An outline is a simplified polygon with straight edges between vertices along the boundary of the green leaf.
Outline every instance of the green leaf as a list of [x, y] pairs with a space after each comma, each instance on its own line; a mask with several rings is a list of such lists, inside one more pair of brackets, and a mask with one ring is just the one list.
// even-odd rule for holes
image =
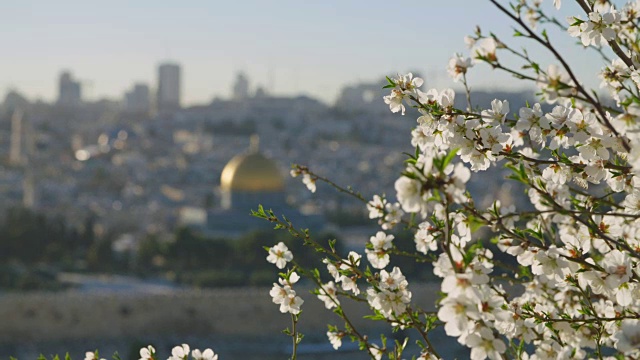
[[335, 247], [335, 245], [337, 241], [337, 239], [331, 239], [327, 241], [329, 242], [328, 243], [330, 248], [333, 253], [335, 253], [336, 252]]
[[539, 64], [535, 63], [536, 62], [531, 62], [531, 67], [536, 71], [534, 72], [538, 73], [540, 72], [540, 68]]
[[574, 22], [569, 25], [572, 26], [578, 26], [584, 22], [584, 21], [576, 17], [573, 17]]
[[447, 166], [453, 159], [457, 154], [459, 149], [460, 148], [455, 148], [451, 150], [444, 159], [443, 161], [441, 170], [444, 171], [444, 170]]
[[388, 80], [389, 85], [392, 85], [394, 87], [396, 86], [395, 82], [390, 78], [387, 75], [386, 77], [387, 82]]
[[485, 223], [480, 220], [476, 217], [470, 214], [467, 218], [467, 222], [472, 233], [474, 233], [485, 225]]
[[257, 211], [251, 210], [251, 215], [255, 217], [262, 218], [267, 218], [267, 216], [262, 205], [259, 204], [258, 206], [258, 210]]

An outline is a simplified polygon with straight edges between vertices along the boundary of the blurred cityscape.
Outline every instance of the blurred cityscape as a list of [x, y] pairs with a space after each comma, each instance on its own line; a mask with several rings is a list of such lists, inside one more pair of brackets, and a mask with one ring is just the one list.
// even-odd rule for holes
[[[367, 195], [382, 189], [392, 194], [392, 184], [397, 176], [401, 152], [411, 150], [407, 145], [408, 132], [414, 124], [410, 116], [403, 118], [390, 112], [382, 100], [384, 79], [367, 83], [345, 85], [335, 104], [325, 104], [310, 97], [274, 97], [263, 86], [254, 86], [244, 73], [239, 73], [227, 99], [215, 98], [210, 103], [181, 108], [181, 66], [175, 63], [164, 63], [158, 66], [156, 87], [137, 82], [119, 99], [103, 99], [91, 102], [82, 101], [83, 85], [69, 70], [60, 73], [58, 98], [55, 103], [31, 102], [15, 90], [9, 91], [0, 107], [0, 192], [5, 200], [0, 206], [2, 211], [20, 205], [30, 209], [63, 216], [72, 223], [81, 224], [88, 217], [93, 216], [101, 233], [112, 231], [134, 235], [168, 232], [175, 228], [180, 208], [187, 206], [215, 206], [219, 201], [220, 175], [225, 164], [234, 156], [249, 148], [251, 135], [259, 135], [261, 151], [274, 160], [284, 175], [293, 162], [309, 165], [316, 173], [330, 175], [339, 184], [350, 185]], [[313, 199], [297, 182], [287, 179], [287, 202], [319, 212], [355, 205], [347, 198], [329, 192]], [[492, 96], [508, 98], [517, 103], [525, 94], [492, 92]], [[473, 96], [476, 103], [487, 102], [481, 91]]]
[[[398, 146], [403, 143], [412, 124], [389, 114], [382, 102], [381, 82], [344, 87], [339, 103], [330, 106], [304, 96], [288, 98], [271, 96], [262, 86], [253, 87], [245, 74], [239, 73], [227, 99], [214, 99], [208, 104], [182, 108], [180, 99], [181, 69], [178, 64], [166, 63], [158, 67], [157, 87], [138, 82], [119, 100], [106, 99], [85, 103], [82, 98], [83, 85], [68, 71], [60, 73], [58, 98], [55, 103], [31, 102], [15, 91], [8, 92], [1, 107], [0, 128], [0, 151], [3, 168], [0, 189], [5, 200], [1, 206], [3, 210], [20, 205], [36, 211], [63, 216], [71, 223], [81, 225], [87, 217], [94, 217], [99, 234], [113, 231], [138, 237], [150, 233], [165, 233], [173, 230], [179, 218], [179, 210], [184, 207], [214, 207], [220, 203], [220, 175], [224, 166], [232, 157], [250, 148], [250, 136], [258, 134], [260, 151], [275, 161], [284, 177], [293, 161], [309, 165], [318, 173], [335, 175], [338, 182], [358, 186], [358, 190], [368, 194], [379, 184], [390, 184], [397, 169], [390, 168], [401, 156]], [[312, 199], [305, 189], [286, 178], [287, 202], [318, 212], [335, 209], [347, 200], [332, 194]]]
[[[21, 232], [7, 222], [42, 217], [54, 226], [64, 227], [62, 238], [72, 247], [100, 253], [102, 262], [115, 257], [128, 259], [130, 265], [145, 239], [154, 238], [154, 245], [174, 242], [177, 229], [186, 228], [205, 238], [237, 239], [252, 230], [269, 229], [270, 225], [249, 215], [260, 204], [298, 220], [297, 225], [342, 234], [350, 245], [358, 249], [366, 242], [375, 223], [367, 220], [363, 203], [320, 185], [317, 197], [313, 196], [299, 181], [288, 176], [290, 164], [302, 164], [344, 186], [351, 186], [366, 197], [381, 191], [393, 197], [393, 183], [402, 169], [403, 152], [411, 152], [408, 139], [415, 117], [392, 114], [382, 100], [384, 80], [344, 85], [335, 104], [326, 104], [310, 97], [275, 97], [265, 87], [253, 85], [245, 74], [238, 73], [226, 99], [216, 98], [207, 104], [181, 107], [181, 65], [167, 62], [158, 65], [156, 84], [136, 83], [118, 100], [83, 101], [83, 85], [69, 70], [60, 73], [58, 98], [54, 103], [32, 102], [16, 90], [8, 91], [0, 108], [0, 215], [4, 220], [5, 239]], [[21, 260], [8, 239], [0, 243], [0, 258], [19, 264]], [[53, 254], [44, 254], [51, 240], [42, 239], [43, 244], [29, 256], [37, 263], [54, 258]], [[524, 103], [527, 93], [491, 93], [492, 97], [509, 99], [512, 104]], [[70, 259], [69, 270], [87, 269], [87, 256]], [[475, 92], [474, 103], [487, 106], [492, 98], [487, 93]], [[39, 243], [13, 236], [15, 242], [21, 244]], [[43, 230], [51, 235], [52, 230], [43, 225]], [[163, 263], [166, 259], [155, 258], [155, 263]]]
[[[121, 99], [83, 100], [83, 91], [91, 84], [77, 79], [70, 70], [59, 73], [57, 101], [49, 103], [27, 99], [16, 89], [8, 92], [0, 106], [0, 240], [0, 294], [34, 290], [64, 290], [148, 294], [168, 294], [195, 287], [270, 286], [277, 272], [265, 262], [263, 247], [284, 241], [311, 264], [315, 258], [264, 221], [251, 217], [250, 212], [261, 204], [289, 217], [297, 227], [310, 227], [319, 238], [339, 238], [342, 249], [360, 250], [376, 230], [376, 223], [368, 219], [363, 203], [319, 183], [315, 196], [288, 173], [292, 163], [299, 163], [345, 187], [350, 186], [368, 198], [380, 191], [394, 198], [393, 184], [402, 169], [403, 152], [411, 152], [409, 136], [416, 119], [411, 109], [406, 117], [391, 113], [383, 101], [385, 79], [344, 85], [334, 105], [305, 96], [285, 97], [272, 95], [268, 88], [253, 84], [245, 74], [238, 72], [227, 97], [212, 99], [209, 103], [185, 107], [181, 101], [181, 64], [166, 62], [158, 66], [155, 84], [133, 83]], [[504, 175], [491, 172], [470, 187], [481, 203], [495, 200], [481, 197], [497, 193], [506, 204], [518, 200], [500, 179]], [[23, 310], [6, 315], [16, 324], [39, 326], [45, 321], [80, 320], [65, 307], [52, 308], [57, 320], [38, 318], [38, 305], [20, 305]], [[474, 105], [487, 106], [493, 98], [507, 99], [512, 104], [524, 104], [530, 93], [474, 92]], [[105, 310], [103, 319], [135, 319], [128, 305], [118, 306], [111, 313]], [[408, 278], [430, 281], [428, 271], [409, 263], [405, 268]], [[5, 297], [7, 309], [39, 299]], [[404, 246], [412, 246], [410, 235], [400, 232], [396, 238], [405, 238]], [[251, 304], [254, 294], [239, 297]], [[7, 352], [17, 351], [15, 347], [3, 348]], [[184, 311], [192, 317], [195, 309]]]

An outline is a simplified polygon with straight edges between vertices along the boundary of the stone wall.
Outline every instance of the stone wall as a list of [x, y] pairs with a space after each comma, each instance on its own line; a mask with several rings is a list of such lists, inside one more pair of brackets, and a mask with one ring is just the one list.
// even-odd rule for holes
[[[268, 288], [244, 288], [238, 289], [189, 290], [161, 294], [93, 293], [72, 292], [54, 293], [0, 294], [0, 318], [4, 324], [0, 328], [0, 342], [21, 342], [60, 341], [72, 339], [118, 338], [130, 336], [174, 334], [172, 335], [216, 334], [254, 337], [280, 334], [283, 329], [290, 325], [290, 315], [279, 313], [278, 306], [272, 303]], [[327, 323], [342, 325], [340, 319], [330, 311], [325, 309], [323, 303], [305, 289], [296, 289], [305, 301], [299, 331], [309, 334], [325, 333]], [[437, 284], [418, 285], [413, 284], [409, 287], [412, 292], [415, 303], [428, 310], [433, 310], [439, 288]], [[361, 318], [368, 313], [366, 304], [345, 301], [345, 311], [357, 326], [366, 323], [366, 330], [374, 330], [377, 326]]]

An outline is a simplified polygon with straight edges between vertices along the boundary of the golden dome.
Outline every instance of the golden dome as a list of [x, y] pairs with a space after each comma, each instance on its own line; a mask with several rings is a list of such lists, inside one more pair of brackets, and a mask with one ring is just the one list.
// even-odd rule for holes
[[221, 176], [221, 189], [224, 191], [266, 192], [271, 192], [282, 191], [284, 188], [284, 180], [275, 163], [255, 150], [249, 153], [238, 155], [232, 158], [223, 169]]

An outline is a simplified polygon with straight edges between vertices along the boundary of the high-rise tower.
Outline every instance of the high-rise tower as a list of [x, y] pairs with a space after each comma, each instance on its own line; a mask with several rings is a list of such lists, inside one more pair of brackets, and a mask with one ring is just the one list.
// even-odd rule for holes
[[65, 106], [79, 106], [82, 100], [81, 95], [81, 86], [80, 82], [74, 80], [71, 74], [65, 71], [61, 73], [59, 80], [59, 90], [58, 105]]
[[12, 165], [23, 165], [24, 160], [23, 147], [24, 147], [23, 140], [23, 112], [19, 109], [14, 111], [11, 120], [11, 130], [10, 145], [9, 160]]
[[180, 108], [181, 82], [181, 70], [179, 65], [174, 63], [163, 63], [158, 68], [157, 108], [160, 111], [175, 110]]

